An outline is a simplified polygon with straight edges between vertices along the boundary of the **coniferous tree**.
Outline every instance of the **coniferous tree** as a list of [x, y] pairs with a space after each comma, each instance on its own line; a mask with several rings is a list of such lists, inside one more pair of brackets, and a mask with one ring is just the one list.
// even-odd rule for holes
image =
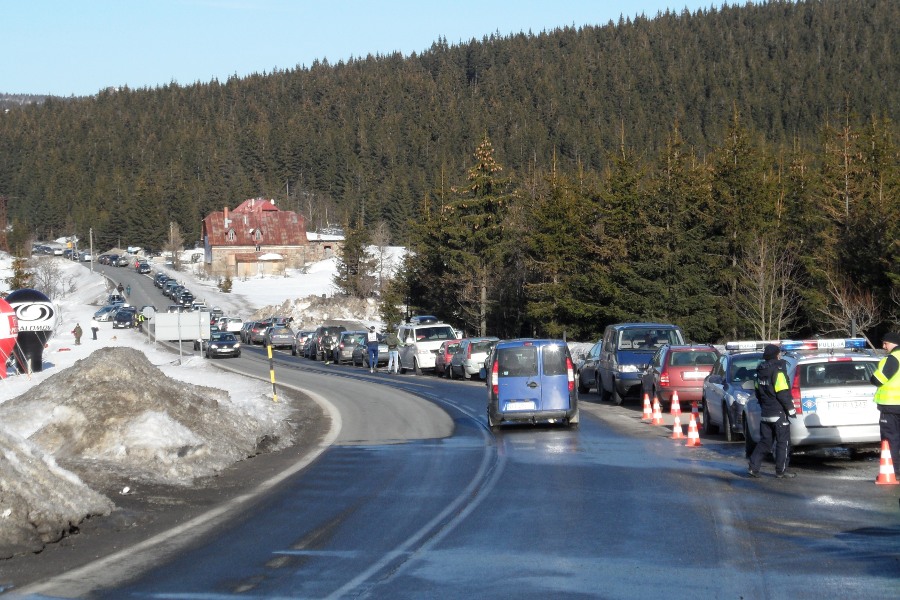
[[337, 272], [334, 277], [334, 284], [343, 293], [355, 298], [366, 298], [374, 294], [376, 286], [376, 279], [374, 273], [376, 261], [368, 249], [371, 239], [368, 229], [363, 226], [356, 225], [345, 229], [345, 239], [340, 251], [340, 256], [337, 262]]

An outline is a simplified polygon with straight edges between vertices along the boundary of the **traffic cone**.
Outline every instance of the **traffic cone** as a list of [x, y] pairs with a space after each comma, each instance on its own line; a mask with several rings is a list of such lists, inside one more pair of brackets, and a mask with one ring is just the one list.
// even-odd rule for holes
[[698, 403], [695, 399], [691, 404], [691, 412], [692, 416], [695, 420], [699, 428], [700, 418], [699, 410]]
[[648, 393], [644, 395], [643, 408], [642, 421], [651, 421], [653, 417], [652, 418], [652, 413], [651, 406]]
[[654, 396], [652, 417], [651, 424], [654, 425], [662, 425], [663, 421], [660, 404], [657, 397]]
[[685, 437], [681, 423], [679, 414], [674, 417], [674, 423], [672, 432], [671, 439], [684, 439]]
[[876, 480], [876, 484], [883, 485], [897, 485], [898, 483], [894, 469], [888, 440], [882, 440], [882, 445], [879, 475]]
[[670, 409], [670, 414], [674, 416], [681, 416], [681, 409], [677, 391], [673, 391], [671, 398]]
[[699, 435], [696, 420], [692, 412], [688, 432], [686, 446], [691, 447], [697, 447], [702, 446]]

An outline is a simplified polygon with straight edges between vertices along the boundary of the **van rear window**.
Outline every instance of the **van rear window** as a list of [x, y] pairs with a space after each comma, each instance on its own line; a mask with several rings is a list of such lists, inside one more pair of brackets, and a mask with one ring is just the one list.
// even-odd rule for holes
[[497, 358], [498, 364], [498, 373], [499, 377], [522, 377], [537, 376], [538, 372], [537, 367], [537, 348], [532, 346], [520, 347], [501, 348], [498, 352]]
[[545, 376], [563, 375], [567, 373], [567, 369], [566, 354], [562, 347], [549, 345], [544, 347], [543, 352], [543, 371]]

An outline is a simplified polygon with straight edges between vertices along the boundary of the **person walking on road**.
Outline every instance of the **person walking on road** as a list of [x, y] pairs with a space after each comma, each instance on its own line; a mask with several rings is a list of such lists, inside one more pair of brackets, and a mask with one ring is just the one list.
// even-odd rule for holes
[[774, 449], [776, 474], [776, 478], [793, 478], [796, 474], [787, 470], [790, 456], [790, 418], [795, 417], [797, 413], [793, 403], [788, 382], [785, 362], [780, 357], [780, 349], [777, 345], [769, 344], [764, 347], [763, 361], [757, 368], [756, 395], [761, 408], [760, 439], [749, 459], [749, 477], [758, 477], [763, 458]]
[[129, 284], [125, 289], [125, 294], [126, 298], [130, 297], [131, 290], [131, 286]]
[[888, 332], [882, 338], [882, 346], [888, 354], [879, 363], [870, 381], [876, 386], [874, 399], [880, 412], [879, 420], [881, 439], [888, 441], [895, 474], [900, 478], [900, 333]]
[[399, 369], [399, 339], [395, 332], [392, 331], [388, 333], [385, 341], [388, 347], [389, 360], [388, 363], [388, 373], [398, 373]]
[[92, 332], [92, 339], [96, 340], [98, 339], [97, 335], [99, 330], [99, 322], [94, 318], [92, 318], [90, 324], [90, 328]]
[[379, 343], [378, 336], [376, 332], [376, 327], [372, 325], [367, 333], [367, 350], [370, 369], [370, 373], [374, 373], [375, 368], [377, 365], [379, 350]]

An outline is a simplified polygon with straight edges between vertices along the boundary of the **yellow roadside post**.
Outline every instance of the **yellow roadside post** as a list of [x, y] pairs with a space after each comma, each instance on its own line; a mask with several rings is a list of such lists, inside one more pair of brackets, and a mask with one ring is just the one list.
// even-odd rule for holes
[[277, 403], [278, 401], [277, 396], [277, 392], [275, 384], [275, 375], [273, 357], [272, 346], [267, 344], [267, 352], [269, 361], [270, 371], [270, 377], [272, 385], [273, 393], [273, 401]]

